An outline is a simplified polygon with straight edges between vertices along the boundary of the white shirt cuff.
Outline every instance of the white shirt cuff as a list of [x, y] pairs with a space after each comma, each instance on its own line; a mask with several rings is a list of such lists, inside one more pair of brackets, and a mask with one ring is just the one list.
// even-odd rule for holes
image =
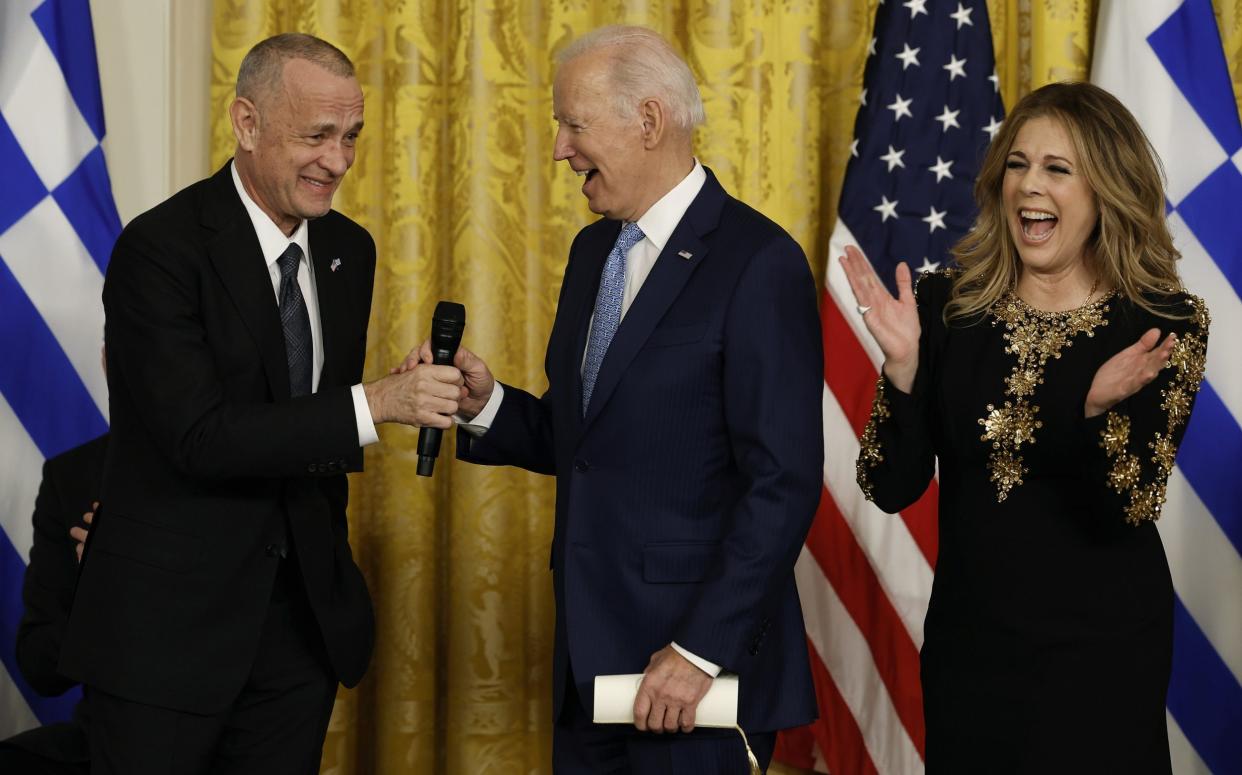
[[355, 414], [359, 445], [363, 447], [379, 442], [378, 434], [373, 420], [362, 384], [352, 385], [351, 392]]
[[481, 411], [467, 423], [460, 415], [454, 415], [452, 419], [457, 424], [466, 432], [477, 438], [485, 434], [494, 420], [503, 399], [503, 386], [497, 381], [491, 396]]
[[671, 645], [673, 649], [697, 667], [713, 678], [717, 677], [722, 670], [721, 666], [715, 664], [692, 653], [680, 646], [676, 642], [672, 642]]

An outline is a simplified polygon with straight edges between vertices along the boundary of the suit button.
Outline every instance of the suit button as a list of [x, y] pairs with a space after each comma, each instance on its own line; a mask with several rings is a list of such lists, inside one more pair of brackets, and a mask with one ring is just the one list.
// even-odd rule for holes
[[278, 556], [279, 552], [279, 548], [274, 544], [268, 544], [264, 549], [265, 554], [270, 557], [274, 557]]
[[574, 469], [579, 472], [585, 472], [589, 470], [590, 466], [588, 462], [582, 459], [578, 458], [574, 460]]
[[307, 468], [308, 472], [308, 473], [312, 473], [312, 474], [316, 472], [316, 466], [314, 463], [310, 463]]

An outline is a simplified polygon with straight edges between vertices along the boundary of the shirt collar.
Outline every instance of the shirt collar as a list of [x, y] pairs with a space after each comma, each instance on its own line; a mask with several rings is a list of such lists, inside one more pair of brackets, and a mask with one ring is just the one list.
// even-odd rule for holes
[[656, 247], [657, 251], [662, 251], [676, 227], [680, 222], [691, 204], [701, 190], [706, 181], [706, 173], [699, 161], [695, 158], [693, 168], [687, 176], [653, 205], [641, 216], [637, 222], [645, 237]]
[[282, 255], [291, 242], [298, 244], [304, 255], [309, 257], [308, 234], [308, 221], [303, 219], [292, 236], [286, 236], [274, 222], [253, 200], [244, 187], [234, 161], [230, 165], [233, 182], [253, 225], [266, 265], [270, 266]]

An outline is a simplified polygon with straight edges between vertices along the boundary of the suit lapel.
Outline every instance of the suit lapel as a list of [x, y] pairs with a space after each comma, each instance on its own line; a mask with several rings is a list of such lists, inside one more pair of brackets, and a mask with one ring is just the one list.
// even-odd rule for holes
[[288, 370], [283, 333], [270, 275], [264, 261], [259, 243], [248, 215], [234, 187], [230, 167], [227, 163], [214, 177], [204, 204], [203, 221], [206, 227], [216, 231], [216, 237], [208, 245], [210, 260], [258, 348], [272, 394], [277, 400], [290, 397]]
[[680, 293], [692, 274], [707, 257], [708, 247], [702, 238], [716, 228], [725, 197], [724, 192], [708, 169], [706, 182], [673, 232], [622, 321], [610, 344], [598, 374], [590, 405], [584, 419], [584, 426], [589, 426], [599, 414], [636, 355]]
[[[348, 319], [349, 302], [344, 275], [332, 269], [332, 262], [341, 260], [342, 256], [338, 245], [332, 234], [321, 221], [316, 220], [309, 223], [309, 242], [319, 311], [324, 356], [319, 386], [344, 384], [345, 380], [338, 372], [345, 361], [351, 328]], [[337, 263], [338, 270], [342, 268], [342, 263]]]

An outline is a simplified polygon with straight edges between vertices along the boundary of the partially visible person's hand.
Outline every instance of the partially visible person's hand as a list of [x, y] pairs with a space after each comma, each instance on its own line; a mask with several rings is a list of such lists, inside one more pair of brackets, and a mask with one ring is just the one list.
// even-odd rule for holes
[[409, 352], [401, 364], [390, 369], [390, 374], [396, 374], [403, 373], [412, 369], [421, 363], [431, 363], [433, 360], [429, 337]]
[[638, 730], [658, 733], [682, 731], [689, 732], [693, 730], [698, 705], [711, 686], [713, 678], [678, 653], [670, 644], [653, 654], [646, 669], [635, 700], [634, 711], [635, 726]]
[[486, 405], [495, 389], [495, 379], [485, 362], [469, 350], [459, 347], [455, 355], [454, 364], [462, 373], [467, 395], [460, 401], [459, 414], [467, 420], [474, 418]]
[[879, 346], [884, 355], [883, 371], [896, 388], [907, 394], [912, 390], [918, 363], [918, 350], [921, 327], [912, 286], [912, 277], [908, 265], [903, 262], [896, 267], [897, 298], [892, 297], [870, 264], [857, 247], [850, 245], [839, 259], [859, 308], [866, 327]]
[[[69, 534], [76, 543], [75, 550], [78, 562], [81, 562], [84, 549], [84, 545], [87, 539], [89, 527], [85, 528], [78, 526], [70, 528]], [[95, 511], [98, 510], [99, 504], [97, 501], [92, 504], [92, 510], [85, 512], [82, 516], [82, 520], [87, 526], [91, 525]]]
[[1161, 342], [1159, 329], [1153, 328], [1143, 334], [1138, 341], [1114, 355], [1097, 370], [1085, 401], [1085, 416], [1089, 418], [1104, 413], [1120, 402], [1133, 395], [1152, 381], [1167, 364], [1177, 343], [1176, 334], [1171, 332]]

